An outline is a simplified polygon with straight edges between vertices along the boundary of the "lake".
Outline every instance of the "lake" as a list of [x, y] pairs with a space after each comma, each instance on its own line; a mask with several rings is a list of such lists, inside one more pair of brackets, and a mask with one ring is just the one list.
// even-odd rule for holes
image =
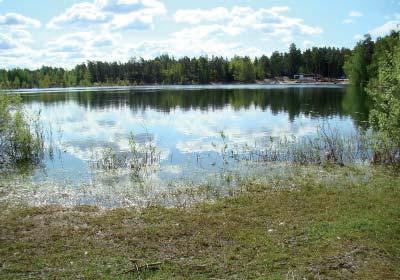
[[[28, 90], [19, 91], [23, 98], [23, 105], [28, 112], [38, 113], [46, 135], [46, 146], [52, 150], [46, 153], [43, 165], [30, 171], [17, 181], [22, 185], [30, 184], [21, 193], [30, 194], [35, 204], [61, 203], [66, 204], [100, 204], [106, 207], [145, 204], [165, 190], [178, 189], [184, 185], [220, 184], [216, 176], [222, 171], [238, 171], [248, 177], [249, 170], [256, 172], [257, 168], [244, 168], [239, 164], [226, 165], [220, 154], [225, 145], [230, 147], [261, 146], [267, 139], [283, 137], [311, 137], [316, 134], [319, 127], [326, 126], [337, 129], [344, 134], [350, 134], [365, 126], [368, 114], [358, 96], [349, 87], [332, 85], [224, 85], [220, 86], [153, 86], [98, 88]], [[118, 156], [130, 152], [130, 135], [134, 135], [135, 145], [151, 145], [157, 149], [157, 167], [146, 173], [146, 180], [141, 184], [133, 183], [127, 171], [121, 167], [109, 173], [92, 165], [107, 148]]]

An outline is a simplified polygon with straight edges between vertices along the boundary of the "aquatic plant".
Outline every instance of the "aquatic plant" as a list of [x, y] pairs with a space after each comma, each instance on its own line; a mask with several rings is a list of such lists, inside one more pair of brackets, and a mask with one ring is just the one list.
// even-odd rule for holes
[[[366, 163], [371, 161], [374, 154], [374, 144], [375, 139], [372, 131], [354, 133], [350, 135], [345, 135], [336, 128], [332, 128], [326, 125], [322, 125], [318, 129], [316, 136], [308, 136], [298, 137], [294, 136], [272, 137], [265, 139], [262, 143], [257, 143], [252, 146], [247, 143], [240, 145], [233, 145], [227, 140], [228, 136], [223, 132], [220, 133], [221, 137], [221, 149], [217, 150], [218, 154], [222, 161], [222, 170], [225, 170], [229, 165], [241, 162], [259, 162], [263, 163], [274, 162], [281, 162], [299, 164], [316, 164], [321, 165], [330, 164], [341, 165], [362, 163]], [[218, 146], [213, 142], [215, 148]]]
[[146, 143], [140, 144], [136, 141], [134, 133], [131, 133], [128, 139], [129, 147], [129, 152], [119, 151], [110, 145], [103, 147], [97, 155], [92, 155], [91, 165], [92, 169], [110, 172], [116, 171], [122, 169], [128, 170], [132, 180], [139, 181], [141, 177], [148, 175], [148, 173], [154, 172], [160, 159], [160, 153], [156, 147], [148, 133], [146, 135]]
[[0, 170], [10, 166], [25, 163], [38, 163], [42, 160], [44, 153], [44, 136], [43, 129], [39, 121], [40, 117], [40, 113], [32, 116], [25, 113], [20, 104], [20, 97], [16, 95], [0, 94]]

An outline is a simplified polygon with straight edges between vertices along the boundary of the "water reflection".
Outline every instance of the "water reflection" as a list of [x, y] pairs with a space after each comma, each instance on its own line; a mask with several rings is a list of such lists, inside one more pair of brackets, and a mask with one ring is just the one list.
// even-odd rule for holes
[[360, 88], [356, 86], [349, 86], [347, 89], [345, 96], [344, 94], [342, 105], [345, 112], [350, 115], [355, 123], [359, 128], [364, 130], [369, 127], [368, 122], [370, 106], [370, 101], [365, 90]]
[[229, 107], [235, 110], [248, 109], [253, 107], [264, 111], [268, 109], [274, 114], [283, 112], [288, 113], [290, 122], [301, 114], [310, 117], [346, 116], [342, 106], [343, 98], [346, 91], [346, 87], [288, 87], [283, 88], [245, 89], [211, 89], [187, 90], [183, 89], [167, 90], [158, 89], [115, 91], [75, 92], [39, 93], [23, 95], [26, 103], [35, 103], [39, 102], [47, 106], [51, 104], [65, 104], [70, 101], [87, 109], [101, 109], [112, 108], [116, 109], [128, 107], [135, 112], [151, 109], [167, 113], [177, 109], [184, 111], [195, 110], [209, 111], [218, 110]]
[[[127, 190], [131, 189], [124, 174], [108, 176], [95, 176], [88, 163], [103, 147], [111, 147], [122, 154], [129, 150], [129, 136], [132, 131], [138, 144], [144, 144], [147, 139], [151, 139], [159, 149], [161, 162], [158, 172], [152, 175], [148, 184], [157, 189], [168, 189], [169, 182], [186, 178], [194, 184], [219, 171], [221, 167], [221, 159], [218, 155], [223, 145], [220, 134], [223, 130], [227, 141], [231, 146], [257, 143], [262, 146], [265, 139], [290, 135], [298, 137], [315, 134], [318, 127], [323, 124], [340, 129], [343, 134], [354, 132], [359, 126], [366, 128], [365, 122], [368, 116], [368, 109], [360, 94], [354, 89], [336, 86], [322, 87], [244, 86], [230, 87], [177, 87], [123, 88], [99, 91], [47, 92], [33, 91], [23, 95], [24, 106], [31, 111], [41, 111], [41, 118], [46, 131], [50, 131], [48, 140], [57, 148], [56, 156], [46, 158], [45, 167], [36, 171], [30, 181], [41, 184], [49, 180], [60, 183], [67, 182], [70, 186], [96, 185], [95, 192], [104, 195], [98, 186], [104, 184], [111, 193], [122, 192], [121, 197], [127, 197]], [[125, 186], [124, 189], [116, 189], [116, 185]], [[79, 192], [79, 188], [67, 192]], [[137, 195], [139, 190], [134, 188]]]

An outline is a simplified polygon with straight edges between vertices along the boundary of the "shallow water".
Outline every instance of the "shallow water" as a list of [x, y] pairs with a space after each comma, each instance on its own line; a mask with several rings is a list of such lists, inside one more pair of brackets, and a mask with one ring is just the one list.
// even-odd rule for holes
[[[262, 145], [268, 139], [286, 136], [304, 137], [316, 135], [318, 127], [325, 126], [336, 128], [343, 134], [350, 134], [363, 127], [368, 116], [367, 112], [355, 93], [345, 86], [335, 86], [295, 85], [290, 86], [274, 85], [231, 85], [227, 86], [158, 86], [128, 87], [30, 90], [19, 91], [23, 98], [23, 104], [28, 112], [40, 112], [42, 124], [46, 132], [47, 146], [53, 149], [53, 154], [46, 153], [43, 167], [35, 169], [23, 179], [43, 190], [50, 185], [68, 186], [48, 202], [50, 196], [43, 195], [40, 203], [56, 203], [61, 201], [62, 193], [69, 193], [64, 197], [81, 197], [73, 203], [99, 203], [95, 195], [88, 195], [82, 199], [82, 186], [94, 186], [101, 197], [100, 201], [106, 201], [106, 205], [123, 204], [120, 200], [114, 201], [113, 193], [121, 197], [128, 197], [126, 191], [138, 195], [135, 204], [145, 195], [140, 196], [137, 186], [132, 186], [126, 170], [118, 169], [111, 174], [94, 170], [90, 163], [105, 147], [110, 147], [115, 151], [122, 154], [129, 151], [129, 135], [133, 133], [138, 144], [143, 145], [150, 140], [157, 148], [160, 158], [155, 172], [149, 174], [146, 185], [151, 185], [151, 189], [159, 191], [169, 189], [177, 182], [189, 182], [194, 185], [207, 182], [221, 171], [238, 170], [238, 165], [225, 166], [219, 153], [225, 144], [234, 147]], [[100, 186], [107, 186], [107, 194]], [[224, 141], [221, 137], [221, 130], [226, 137]], [[155, 191], [146, 190], [147, 196]]]

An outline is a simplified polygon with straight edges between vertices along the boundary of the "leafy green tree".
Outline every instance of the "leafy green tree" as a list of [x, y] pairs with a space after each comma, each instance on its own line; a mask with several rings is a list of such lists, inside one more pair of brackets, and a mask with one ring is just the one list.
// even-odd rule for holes
[[399, 43], [400, 37], [398, 37], [397, 46], [392, 50], [394, 51], [387, 50], [379, 59], [377, 67], [377, 76], [372, 79], [367, 89], [367, 91], [372, 99], [373, 105], [370, 115], [370, 123], [378, 134], [378, 147], [381, 152], [380, 152], [378, 161], [394, 161], [399, 160], [400, 146], [400, 45]]
[[47, 88], [51, 86], [50, 76], [47, 74], [41, 79], [40, 79], [39, 83], [39, 87], [43, 88]]
[[288, 56], [288, 73], [290, 77], [292, 77], [296, 74], [299, 73], [299, 69], [301, 66], [301, 59], [302, 55], [300, 49], [297, 49], [296, 45], [291, 43]]
[[349, 56], [344, 66], [344, 71], [345, 69], [346, 74], [354, 85], [359, 85], [364, 86], [369, 80], [370, 76], [368, 72], [368, 67], [371, 63], [373, 52], [374, 47], [374, 43], [371, 39], [370, 35], [366, 35], [364, 40], [360, 41], [356, 46], [353, 51], [351, 56]]
[[271, 75], [274, 77], [282, 76], [283, 74], [283, 55], [278, 52], [274, 52], [271, 57], [270, 61], [271, 69]]
[[21, 87], [21, 83], [19, 78], [17, 75], [14, 79], [13, 83], [11, 84], [13, 84], [13, 88], [19, 88]]
[[235, 81], [244, 82], [254, 82], [256, 77], [253, 64], [250, 58], [248, 57], [240, 57], [236, 56], [232, 59], [231, 63], [231, 67], [233, 74], [234, 79]]

